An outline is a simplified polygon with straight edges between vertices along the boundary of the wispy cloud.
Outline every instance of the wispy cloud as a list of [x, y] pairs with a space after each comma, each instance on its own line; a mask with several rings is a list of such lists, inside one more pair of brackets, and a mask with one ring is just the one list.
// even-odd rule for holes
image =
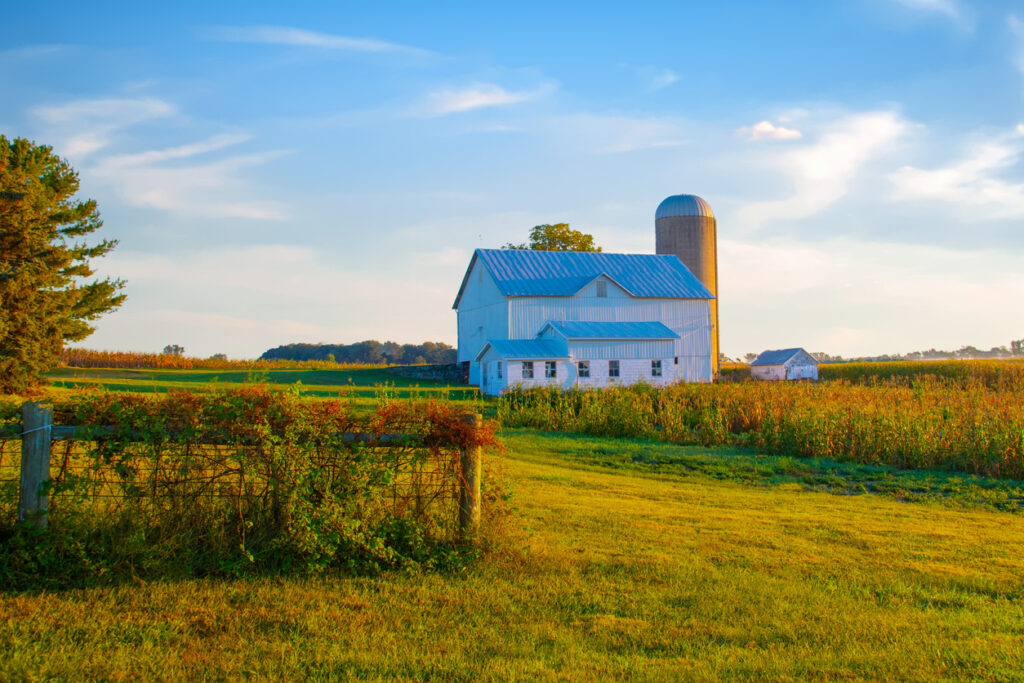
[[959, 22], [965, 20], [965, 13], [958, 3], [954, 0], [892, 0], [900, 5], [910, 9], [940, 14]]
[[536, 100], [546, 96], [557, 90], [557, 84], [552, 81], [547, 81], [532, 90], [511, 91], [495, 84], [487, 83], [475, 83], [463, 88], [455, 89], [443, 89], [431, 92], [417, 111], [426, 116], [441, 116], [484, 108], [508, 106]]
[[[170, 255], [116, 250], [98, 264], [101, 274], [124, 278], [139, 297], [130, 297], [124, 308], [100, 321], [97, 333], [89, 339], [92, 346], [116, 348], [128, 337], [144, 348], [158, 349], [172, 341], [201, 356], [224, 351], [252, 357], [273, 346], [293, 342], [350, 342], [371, 338], [421, 342], [426, 339], [454, 341], [454, 315], [450, 313], [453, 269], [464, 267], [471, 253], [467, 250], [442, 249], [435, 255], [445, 262], [441, 264], [398, 252], [369, 257], [287, 243], [248, 245], [208, 245]], [[359, 296], [339, 297], [337, 292], [360, 292]]]
[[[993, 250], [971, 251], [936, 247], [932, 245], [858, 241], [847, 239], [821, 241], [761, 239], [749, 242], [726, 239], [719, 241], [722, 297], [741, 303], [723, 319], [735, 338], [757, 339], [760, 346], [749, 351], [799, 344], [846, 356], [930, 348], [956, 348], [965, 344], [1003, 344], [1018, 336], [1017, 320], [1002, 313], [1008, 301], [1024, 298], [1024, 276], [1016, 266], [1020, 255]], [[772, 324], [784, 315], [787, 325]]]
[[48, 128], [58, 153], [79, 160], [108, 146], [113, 135], [121, 129], [149, 120], [173, 115], [178, 110], [171, 104], [158, 98], [104, 98], [79, 100], [53, 105], [36, 107], [31, 112], [35, 118]]
[[560, 139], [576, 140], [586, 153], [623, 153], [656, 148], [676, 147], [682, 144], [684, 136], [681, 122], [676, 119], [664, 117], [645, 117], [621, 115], [575, 114], [555, 118], [550, 123], [551, 132]]
[[12, 49], [0, 50], [0, 61], [30, 60], [42, 58], [61, 53], [69, 49], [70, 45], [60, 44], [36, 44]]
[[1024, 180], [1005, 178], [1006, 172], [1024, 160], [1024, 125], [1020, 125], [1012, 131], [969, 144], [960, 160], [929, 170], [906, 165], [890, 176], [894, 191], [894, 198], [898, 200], [939, 202], [960, 207], [971, 216], [993, 218], [1024, 218]]
[[765, 120], [757, 123], [752, 126], [740, 128], [737, 132], [742, 136], [754, 140], [761, 140], [765, 139], [774, 140], [790, 140], [802, 138], [802, 133], [798, 130], [781, 126], [777, 126], [769, 121]]
[[665, 88], [679, 81], [680, 79], [679, 75], [670, 69], [650, 66], [636, 68], [637, 76], [648, 90], [655, 91]]
[[789, 177], [793, 188], [791, 194], [784, 199], [754, 202], [743, 207], [740, 212], [741, 220], [750, 228], [771, 220], [803, 218], [815, 214], [845, 196], [853, 179], [859, 175], [867, 164], [887, 152], [907, 131], [909, 124], [896, 113], [891, 111], [878, 111], [848, 115], [827, 125], [815, 141], [781, 153], [769, 161], [769, 165]]
[[252, 198], [238, 175], [242, 170], [267, 163], [282, 156], [284, 152], [277, 151], [231, 156], [219, 159], [172, 165], [166, 162], [178, 162], [214, 152], [248, 140], [248, 135], [235, 134], [216, 136], [207, 140], [182, 146], [104, 158], [90, 170], [93, 176], [112, 185], [127, 204], [185, 214], [264, 220], [284, 219], [287, 214], [285, 204], [276, 201]]
[[1024, 74], [1024, 21], [1012, 15], [1007, 18], [1007, 24], [1011, 32], [1017, 40], [1016, 53], [1014, 56], [1014, 63], [1023, 76]]
[[175, 147], [132, 154], [114, 155], [106, 158], [103, 163], [109, 167], [119, 167], [145, 165], [176, 159], [183, 159], [215, 151], [250, 140], [249, 134], [222, 134], [203, 141]]
[[208, 39], [223, 42], [267, 44], [330, 50], [375, 53], [388, 53], [422, 57], [434, 55], [430, 51], [414, 47], [372, 38], [360, 38], [317, 32], [288, 26], [226, 26], [202, 29], [200, 35]]

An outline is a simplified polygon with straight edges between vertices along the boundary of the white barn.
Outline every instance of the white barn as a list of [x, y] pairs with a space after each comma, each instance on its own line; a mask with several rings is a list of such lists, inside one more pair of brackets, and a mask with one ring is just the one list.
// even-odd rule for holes
[[495, 395], [515, 385], [529, 386], [544, 385], [596, 387], [642, 381], [660, 385], [679, 380], [704, 382], [712, 380], [712, 330], [710, 304], [714, 297], [675, 255], [480, 249], [473, 254], [454, 304], [458, 319], [458, 361], [468, 366], [469, 383], [479, 385], [484, 393]]
[[801, 348], [786, 349], [765, 351], [750, 363], [751, 376], [755, 379], [762, 380], [783, 380], [818, 379], [818, 364], [815, 358]]

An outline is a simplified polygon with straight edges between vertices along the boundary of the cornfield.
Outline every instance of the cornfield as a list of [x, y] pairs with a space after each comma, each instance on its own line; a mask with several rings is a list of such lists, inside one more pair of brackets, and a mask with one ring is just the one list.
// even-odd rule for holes
[[[498, 413], [504, 425], [617, 437], [651, 438], [682, 444], [747, 446], [767, 453], [803, 457], [822, 457], [907, 468], [954, 470], [1000, 478], [1024, 479], [1024, 411], [1019, 390], [993, 389], [979, 378], [923, 378], [856, 384], [843, 380], [814, 383], [745, 382], [713, 384], [679, 384], [660, 389], [644, 385], [611, 388], [594, 391], [536, 389], [510, 392], [500, 401]], [[1014, 383], [997, 381], [1000, 387]]]

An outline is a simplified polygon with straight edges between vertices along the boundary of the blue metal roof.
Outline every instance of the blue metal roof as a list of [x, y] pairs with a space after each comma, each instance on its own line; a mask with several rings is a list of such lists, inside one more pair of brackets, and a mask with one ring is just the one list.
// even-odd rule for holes
[[694, 216], [715, 218], [710, 206], [706, 201], [696, 195], [682, 194], [668, 197], [657, 207], [655, 220], [668, 217], [681, 217]]
[[491, 339], [476, 356], [477, 362], [483, 357], [489, 347], [494, 349], [499, 355], [511, 359], [530, 358], [543, 359], [568, 359], [569, 355], [566, 343], [555, 340], [517, 339], [507, 340]]
[[755, 360], [750, 363], [751, 366], [772, 365], [781, 365], [786, 363], [794, 356], [804, 349], [799, 348], [793, 348], [777, 350], [768, 350], [761, 353]]
[[[467, 278], [475, 260], [480, 259], [485, 265], [502, 293], [507, 296], [572, 296], [601, 275], [609, 277], [635, 298], [671, 298], [710, 299], [715, 298], [675, 255], [649, 254], [617, 254], [598, 252], [547, 251], [506, 249], [477, 249], [466, 273]], [[466, 284], [465, 277], [453, 307], [457, 308]]]
[[546, 323], [569, 339], [678, 339], [679, 335], [662, 323], [654, 321], [650, 322], [601, 322], [575, 321], [553, 322]]

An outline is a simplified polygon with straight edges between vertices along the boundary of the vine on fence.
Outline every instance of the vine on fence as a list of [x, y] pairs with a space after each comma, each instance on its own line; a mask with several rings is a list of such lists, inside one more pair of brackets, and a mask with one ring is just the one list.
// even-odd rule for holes
[[[51, 458], [50, 530], [37, 537], [19, 525], [0, 529], [0, 577], [25, 585], [39, 585], [40, 576], [72, 570], [91, 580], [128, 570], [135, 575], [200, 574], [234, 574], [252, 571], [320, 571], [333, 567], [354, 571], [446, 564], [465, 557], [454, 532], [458, 508], [459, 449], [498, 446], [493, 422], [476, 429], [466, 423], [463, 410], [443, 403], [391, 403], [369, 416], [355, 416], [344, 401], [303, 401], [296, 393], [254, 386], [198, 393], [176, 392], [157, 397], [125, 394], [85, 394], [54, 404], [55, 424], [89, 425], [84, 441], [55, 442]], [[5, 523], [14, 519], [9, 509], [3, 510]]]

